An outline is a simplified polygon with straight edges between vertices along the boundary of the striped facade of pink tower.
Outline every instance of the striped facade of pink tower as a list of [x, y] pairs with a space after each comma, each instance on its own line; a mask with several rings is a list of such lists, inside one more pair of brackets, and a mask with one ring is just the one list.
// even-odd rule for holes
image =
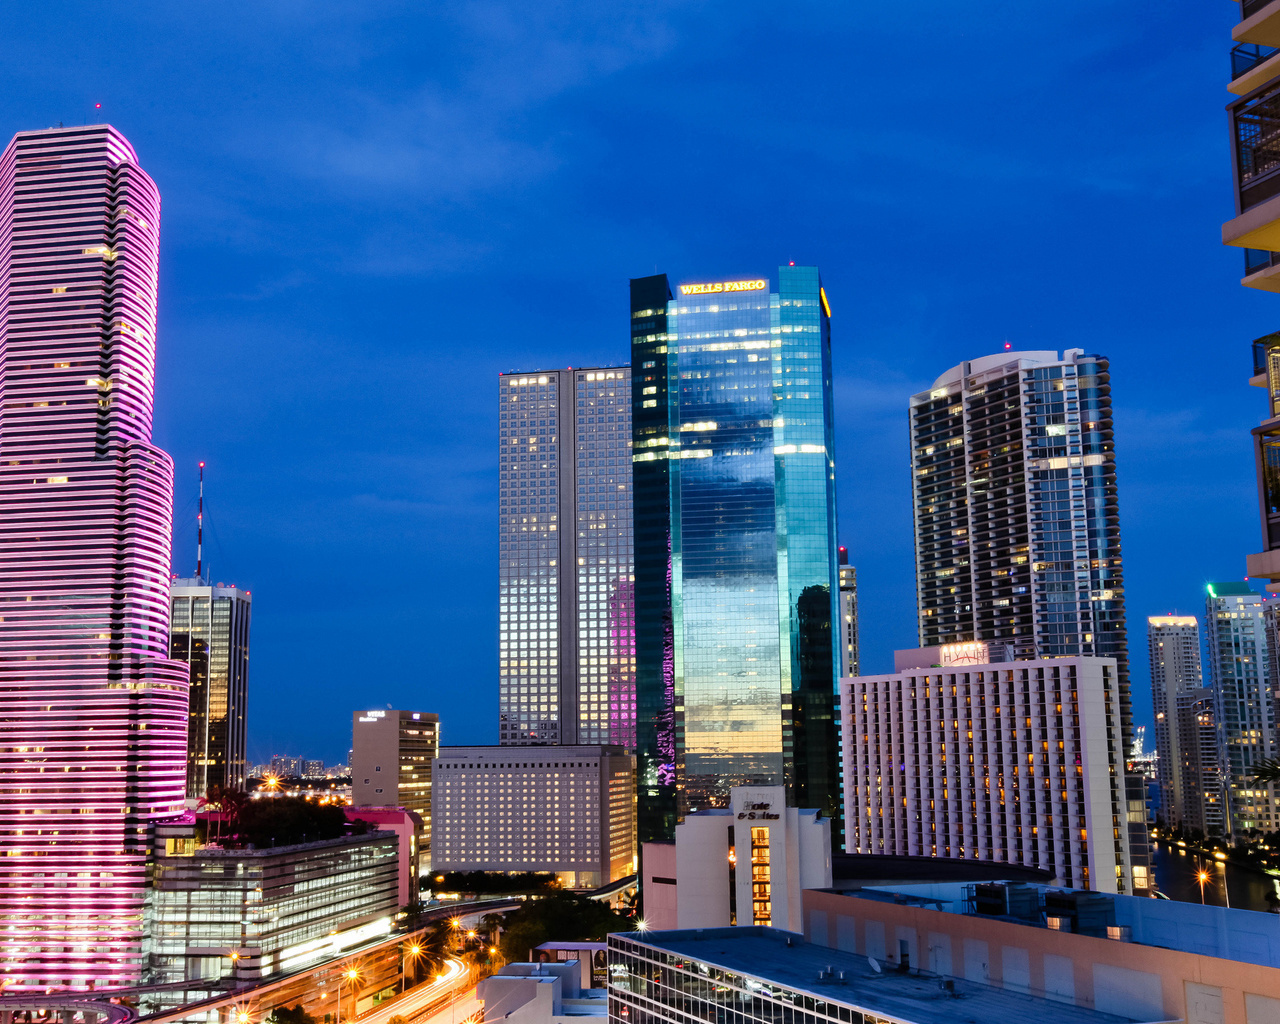
[[111, 127], [99, 125], [18, 134], [0, 156], [0, 992], [117, 987], [137, 983], [144, 970], [144, 914], [152, 823], [183, 811], [188, 676], [186, 666], [167, 660], [173, 471], [170, 456], [150, 444], [154, 382], [160, 195], [127, 141]]

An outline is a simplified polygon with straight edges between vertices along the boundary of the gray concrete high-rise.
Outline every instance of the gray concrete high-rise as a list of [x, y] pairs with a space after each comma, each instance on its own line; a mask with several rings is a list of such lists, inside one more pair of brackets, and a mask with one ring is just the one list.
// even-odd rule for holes
[[630, 368], [622, 366], [502, 374], [499, 379], [499, 741], [505, 745], [609, 744], [635, 748], [635, 663]]

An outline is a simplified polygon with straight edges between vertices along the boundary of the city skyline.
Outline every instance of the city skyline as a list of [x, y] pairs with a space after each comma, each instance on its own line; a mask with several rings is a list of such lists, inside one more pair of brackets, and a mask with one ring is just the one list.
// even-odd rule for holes
[[[892, 75], [895, 43], [912, 30], [906, 12], [882, 10], [870, 21], [828, 6], [804, 8], [824, 26], [816, 55], [755, 8], [734, 11], [735, 33], [723, 33], [714, 5], [704, 11], [648, 9], [620, 22], [583, 9], [568, 19], [536, 10], [413, 15], [310, 12], [305, 44], [268, 5], [242, 26], [203, 25], [195, 49], [186, 42], [196, 23], [179, 13], [91, 12], [57, 27], [36, 9], [15, 11], [7, 27], [17, 59], [4, 69], [3, 113], [10, 130], [108, 119], [126, 133], [163, 189], [167, 211], [156, 440], [175, 454], [179, 475], [177, 551], [193, 551], [196, 462], [205, 459], [217, 474], [205, 547], [216, 577], [259, 597], [250, 700], [250, 760], [261, 761], [283, 748], [341, 761], [347, 742], [346, 680], [367, 669], [388, 682], [372, 702], [438, 710], [453, 742], [492, 742], [498, 710], [494, 525], [499, 513], [491, 382], [498, 371], [626, 362], [626, 280], [660, 266], [676, 277], [791, 258], [823, 267], [843, 348], [835, 354], [841, 539], [859, 572], [864, 671], [887, 670], [893, 650], [915, 643], [904, 397], [928, 387], [939, 367], [1004, 347], [1106, 352], [1112, 361], [1136, 721], [1151, 723], [1144, 644], [1132, 642], [1132, 624], [1147, 614], [1200, 611], [1206, 580], [1241, 578], [1243, 553], [1259, 549], [1249, 432], [1264, 416], [1265, 396], [1241, 385], [1251, 372], [1240, 345], [1275, 330], [1270, 296], [1239, 288], [1240, 252], [1213, 243], [1230, 210], [1222, 83], [1236, 11], [1176, 2], [1149, 16], [1117, 6], [1023, 12], [971, 34], [970, 10], [937, 8], [948, 37], [925, 40], [927, 74], [906, 84], [905, 102], [934, 99], [945, 82], [947, 118], [927, 128], [865, 98]], [[1106, 244], [1118, 224], [1147, 208], [1168, 214], [1146, 241], [1165, 255], [1159, 274]], [[677, 162], [631, 160], [632, 125], [659, 122], [687, 153]], [[1135, 93], [1154, 74], [1178, 92], [1136, 131], [1114, 97]], [[1018, 55], [1041, 38], [1088, 39], [1046, 53], [1030, 82]], [[696, 217], [661, 210], [652, 196], [705, 197]], [[436, 654], [427, 670], [401, 638], [424, 628]], [[965, 256], [917, 266], [921, 238]], [[766, 72], [746, 74], [757, 44], [778, 54]], [[800, 124], [777, 97], [813, 98]], [[441, 61], [417, 60], [416, 39], [434, 38]], [[1026, 259], [1031, 239], [1052, 240], [1052, 259]], [[743, 100], [712, 123], [705, 112], [728, 95]], [[961, 195], [926, 218], [921, 197]], [[450, 579], [447, 595], [423, 591], [419, 579]], [[312, 631], [338, 639], [319, 648], [296, 641]], [[1162, 43], [1114, 60], [1137, 37]], [[1023, 118], [1017, 139], [993, 111]], [[449, 382], [427, 403], [421, 381]]]

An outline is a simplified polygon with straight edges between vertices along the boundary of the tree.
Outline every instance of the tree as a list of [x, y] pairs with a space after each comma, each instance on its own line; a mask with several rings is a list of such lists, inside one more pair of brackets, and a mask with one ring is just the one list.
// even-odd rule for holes
[[547, 941], [580, 941], [603, 940], [610, 932], [633, 931], [633, 920], [615, 912], [605, 903], [566, 892], [558, 892], [544, 898], [529, 901], [508, 916], [500, 946], [503, 957], [509, 961], [523, 961], [532, 955], [532, 950]]
[[479, 930], [489, 936], [491, 941], [496, 941], [499, 931], [504, 927], [506, 914], [494, 913], [490, 913], [483, 916], [479, 923]]
[[267, 1019], [270, 1024], [318, 1024], [317, 1019], [309, 1013], [300, 1004], [290, 1007], [279, 1006], [274, 1009]]
[[1253, 765], [1254, 774], [1251, 781], [1256, 784], [1264, 784], [1276, 782], [1280, 782], [1280, 759], [1273, 758], [1259, 761]]
[[342, 806], [315, 804], [301, 797], [278, 797], [248, 801], [239, 812], [238, 841], [261, 847], [290, 845], [337, 838], [346, 834], [346, 817]]

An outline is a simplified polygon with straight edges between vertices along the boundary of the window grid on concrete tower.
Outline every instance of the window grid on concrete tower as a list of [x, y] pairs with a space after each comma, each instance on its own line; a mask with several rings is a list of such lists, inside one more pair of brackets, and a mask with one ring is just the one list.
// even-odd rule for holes
[[500, 742], [506, 745], [608, 743], [632, 747], [635, 741], [633, 556], [632, 552], [630, 370], [626, 367], [503, 374], [499, 383], [500, 482]]

